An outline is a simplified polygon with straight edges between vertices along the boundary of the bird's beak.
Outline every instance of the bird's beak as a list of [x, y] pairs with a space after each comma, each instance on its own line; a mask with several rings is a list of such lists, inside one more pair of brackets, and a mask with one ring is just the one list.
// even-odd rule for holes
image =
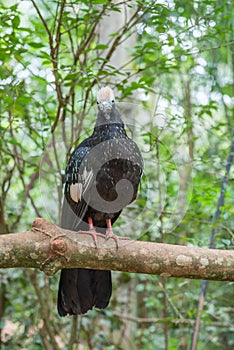
[[106, 119], [109, 120], [110, 118], [110, 114], [112, 109], [112, 105], [111, 102], [107, 101], [102, 101], [99, 105], [100, 110], [102, 111]]

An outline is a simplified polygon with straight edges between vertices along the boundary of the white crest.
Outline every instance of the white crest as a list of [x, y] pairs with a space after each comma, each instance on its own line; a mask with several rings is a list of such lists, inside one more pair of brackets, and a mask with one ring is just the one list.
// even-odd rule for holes
[[115, 99], [113, 91], [110, 87], [106, 86], [107, 87], [103, 87], [98, 91], [97, 96], [97, 100], [100, 101], [111, 101]]

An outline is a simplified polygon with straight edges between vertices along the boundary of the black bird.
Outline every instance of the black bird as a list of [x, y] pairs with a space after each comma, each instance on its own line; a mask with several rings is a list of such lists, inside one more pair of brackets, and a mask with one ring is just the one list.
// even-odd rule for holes
[[[113, 234], [112, 225], [119, 216], [123, 208], [136, 198], [143, 167], [142, 157], [136, 143], [128, 137], [116, 106], [113, 91], [108, 87], [102, 87], [97, 94], [98, 115], [92, 135], [83, 141], [73, 152], [66, 167], [65, 176], [64, 202], [62, 212], [61, 227], [75, 231], [84, 230], [92, 230], [95, 240], [95, 228], [99, 232], [106, 232], [106, 239], [114, 238], [117, 244], [117, 237]], [[79, 269], [62, 269], [60, 277], [57, 308], [60, 316], [80, 314], [84, 314], [94, 307], [102, 309], [108, 305], [112, 291], [111, 272], [107, 271], [78, 268]]]

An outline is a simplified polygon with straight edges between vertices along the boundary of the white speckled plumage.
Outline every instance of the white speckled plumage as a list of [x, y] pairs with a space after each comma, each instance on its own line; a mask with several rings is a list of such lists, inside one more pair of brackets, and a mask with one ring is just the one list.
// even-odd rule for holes
[[[64, 181], [65, 185], [64, 191], [65, 197], [61, 222], [63, 228], [77, 231], [90, 229], [90, 219], [99, 232], [106, 232], [118, 218], [123, 208], [136, 198], [138, 187], [142, 173], [143, 163], [140, 152], [135, 142], [128, 137], [118, 111], [115, 106], [114, 93], [110, 87], [102, 87], [97, 94], [98, 110], [97, 120], [92, 135], [79, 144], [70, 157], [66, 168]], [[61, 273], [58, 296], [58, 311], [60, 316], [80, 314], [84, 314], [94, 307], [101, 309], [108, 305], [111, 294], [111, 272], [86, 269], [64, 269]]]

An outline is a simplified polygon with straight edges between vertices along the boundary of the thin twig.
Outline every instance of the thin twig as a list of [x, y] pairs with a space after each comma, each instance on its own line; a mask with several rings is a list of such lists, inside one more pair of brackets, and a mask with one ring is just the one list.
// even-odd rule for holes
[[[220, 227], [219, 222], [221, 218], [222, 208], [224, 205], [225, 196], [229, 178], [230, 171], [234, 156], [234, 128], [232, 134], [232, 139], [229, 153], [225, 170], [225, 174], [221, 185], [220, 194], [214, 219], [210, 242], [210, 248], [215, 248], [215, 238], [218, 232]], [[201, 313], [203, 309], [207, 290], [208, 283], [207, 279], [202, 281], [201, 291], [199, 299], [196, 322], [195, 323], [192, 336], [192, 340], [190, 350], [196, 350], [197, 344], [199, 333], [201, 317]]]
[[[169, 323], [176, 324], [186, 324], [193, 325], [196, 321], [195, 319], [191, 319], [179, 318], [178, 319], [169, 317], [165, 319], [166, 318], [148, 318], [136, 317], [129, 314], [124, 314], [120, 312], [114, 310], [113, 314], [114, 316], [119, 318], [123, 320], [126, 320], [138, 323], [146, 323], [150, 324], [155, 323], [160, 323], [164, 324], [165, 322], [171, 324]], [[219, 327], [228, 327], [229, 329], [233, 328], [234, 330], [234, 324], [227, 323], [223, 322], [214, 322], [208, 323], [212, 326]]]
[[72, 325], [70, 335], [69, 342], [67, 348], [67, 350], [72, 350], [73, 348], [73, 346], [76, 342], [77, 333], [78, 321], [78, 315], [74, 315], [72, 319]]
[[39, 9], [35, 1], [33, 0], [31, 0], [36, 11], [44, 26], [49, 38], [49, 42], [52, 47], [53, 43], [53, 37], [50, 31], [46, 21], [42, 15], [42, 14]]
[[45, 330], [48, 335], [50, 339], [50, 342], [53, 347], [54, 350], [59, 350], [59, 346], [56, 340], [51, 321], [49, 318], [48, 306], [43, 298], [41, 289], [38, 284], [35, 271], [31, 272], [28, 272], [28, 275], [33, 285], [38, 298], [38, 301], [40, 305], [40, 311], [44, 324]]
[[46, 21], [34, 0], [31, 0], [36, 11], [43, 24], [48, 36], [49, 42], [50, 52], [52, 65], [53, 67], [53, 73], [55, 81], [54, 82], [57, 95], [59, 103], [55, 120], [51, 128], [52, 133], [54, 131], [57, 125], [61, 115], [62, 110], [64, 106], [64, 100], [60, 82], [59, 83], [58, 68], [58, 59], [57, 61], [58, 55], [60, 42], [61, 32], [62, 18], [65, 6], [65, 0], [61, 2], [60, 10], [60, 14], [57, 26], [57, 28], [55, 40], [55, 47], [54, 44], [53, 36], [48, 26]]
[[47, 335], [44, 324], [42, 327], [42, 328], [39, 329], [39, 332], [42, 342], [43, 345], [45, 350], [53, 350], [53, 348], [51, 344], [49, 342], [47, 338]]
[[61, 36], [61, 28], [63, 15], [65, 7], [66, 1], [67, 0], [63, 0], [61, 3], [60, 11], [60, 15], [59, 15], [57, 27], [56, 36], [55, 40], [56, 44], [54, 48], [55, 55], [55, 59], [57, 60], [59, 51], [59, 48]]

